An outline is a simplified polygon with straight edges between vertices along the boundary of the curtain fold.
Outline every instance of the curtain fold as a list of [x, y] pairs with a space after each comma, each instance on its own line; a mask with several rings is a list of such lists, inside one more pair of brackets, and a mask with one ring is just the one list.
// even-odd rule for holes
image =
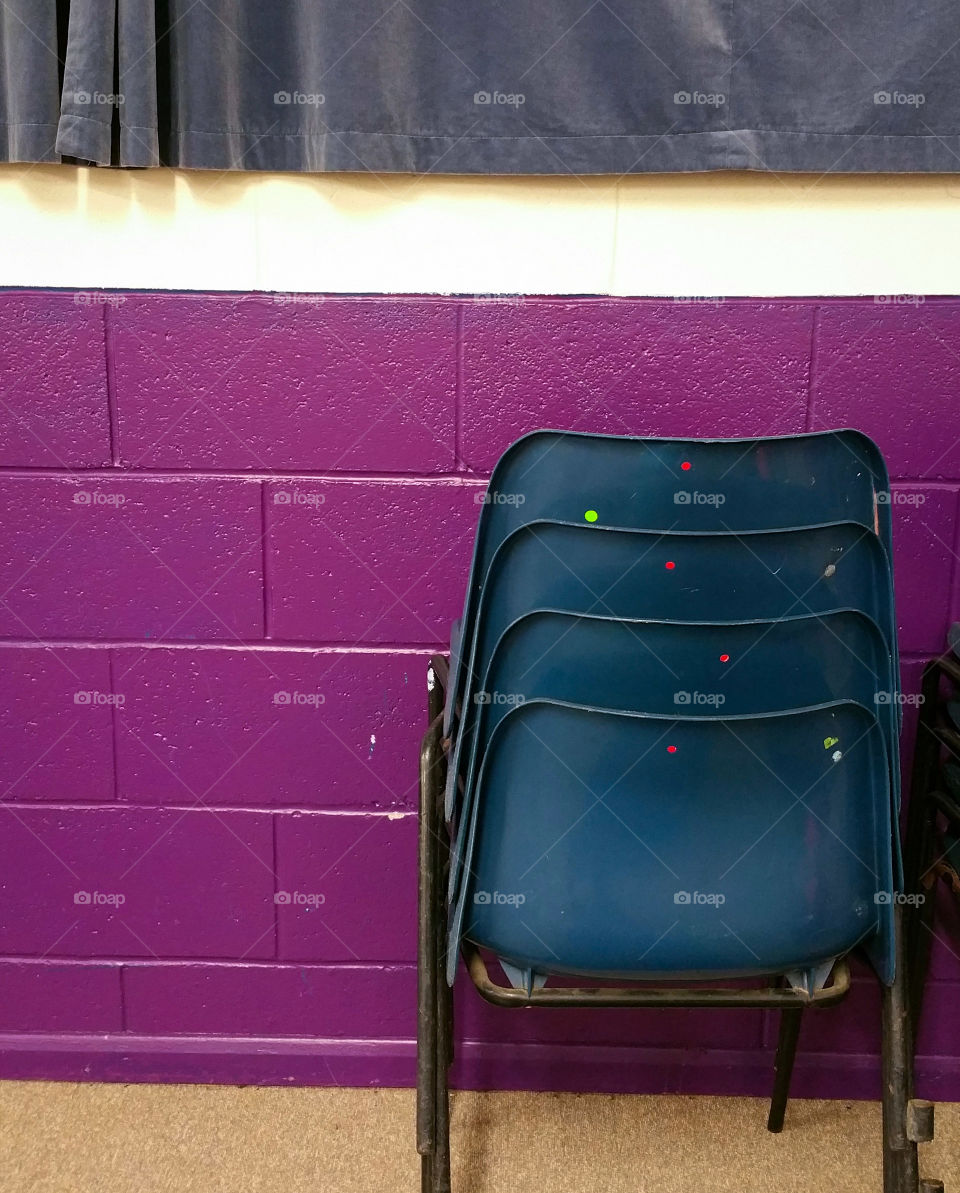
[[955, 0], [623, 0], [493, 0], [474, 6], [438, 0], [4, 0], [0, 8], [1, 153], [8, 160], [49, 161], [66, 154], [102, 164], [250, 170], [569, 174], [732, 169], [783, 171], [957, 171], [960, 166], [960, 10]]

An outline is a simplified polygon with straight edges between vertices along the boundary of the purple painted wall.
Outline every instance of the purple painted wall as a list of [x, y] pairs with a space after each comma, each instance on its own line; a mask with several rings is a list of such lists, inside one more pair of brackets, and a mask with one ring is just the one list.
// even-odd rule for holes
[[[410, 1083], [413, 1078], [416, 748], [423, 723], [425, 665], [460, 605], [476, 516], [475, 498], [500, 451], [519, 434], [541, 425], [625, 433], [735, 436], [856, 425], [879, 440], [900, 490], [921, 503], [895, 505], [898, 603], [906, 691], [917, 691], [920, 660], [939, 649], [960, 601], [955, 572], [960, 455], [960, 302], [566, 300], [489, 301], [158, 294], [0, 293], [0, 1076], [338, 1083]], [[460, 989], [458, 1081], [508, 1087], [767, 1092], [775, 1023], [760, 1012], [512, 1012], [494, 1009]], [[879, 1002], [874, 981], [861, 970], [847, 1005], [807, 1017], [796, 1084], [799, 1094], [876, 1095]], [[921, 1088], [931, 1096], [960, 1098], [960, 922], [943, 919], [919, 1060]]]

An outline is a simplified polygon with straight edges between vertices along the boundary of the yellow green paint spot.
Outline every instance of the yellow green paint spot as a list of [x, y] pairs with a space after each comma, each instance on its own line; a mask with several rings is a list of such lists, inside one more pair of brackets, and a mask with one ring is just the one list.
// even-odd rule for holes
[[584, 517], [586, 521], [592, 523], [597, 521], [598, 517], [597, 511], [591, 509], [585, 512]]
[[826, 737], [823, 741], [824, 749], [828, 749], [837, 744], [838, 744], [839, 739], [835, 737]]

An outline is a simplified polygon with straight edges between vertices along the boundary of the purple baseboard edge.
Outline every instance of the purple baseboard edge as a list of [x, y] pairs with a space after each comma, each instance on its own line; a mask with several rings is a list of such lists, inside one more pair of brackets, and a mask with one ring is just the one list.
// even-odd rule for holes
[[[411, 1087], [415, 1081], [415, 1043], [411, 1040], [335, 1040], [279, 1038], [101, 1035], [23, 1034], [0, 1034], [0, 1079], [120, 1082], [153, 1082], [290, 1086]], [[484, 1043], [469, 1041], [459, 1043], [452, 1079], [455, 1088], [486, 1090], [529, 1090], [643, 1094], [678, 1093], [768, 1097], [771, 1088], [773, 1055], [765, 1051], [635, 1048], [577, 1045]], [[880, 1091], [879, 1060], [875, 1055], [800, 1052], [792, 1085], [795, 1097], [877, 1100]], [[917, 1057], [917, 1094], [936, 1101], [960, 1101], [960, 1066], [946, 1057]]]

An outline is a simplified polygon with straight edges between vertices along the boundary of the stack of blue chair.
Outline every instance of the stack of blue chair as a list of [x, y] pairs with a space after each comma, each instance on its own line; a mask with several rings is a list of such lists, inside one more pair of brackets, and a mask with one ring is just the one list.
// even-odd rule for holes
[[[919, 1179], [917, 1142], [933, 1137], [933, 1106], [914, 1099], [899, 829], [899, 666], [893, 605], [890, 490], [885, 464], [876, 446], [858, 431], [747, 440], [645, 439], [541, 430], [516, 442], [499, 461], [484, 497], [462, 617], [452, 628], [450, 658], [434, 656], [428, 672], [428, 724], [420, 756], [417, 1138], [424, 1193], [450, 1193], [449, 1078], [454, 1033], [450, 991], [461, 952], [479, 994], [502, 1006], [733, 1006], [777, 1008], [781, 1014], [768, 1128], [781, 1130], [803, 1007], [837, 1003], [850, 987], [846, 954], [862, 948], [882, 984], [884, 1192], [932, 1193], [943, 1185]], [[491, 980], [486, 957], [496, 956], [508, 984]]]
[[861, 945], [884, 983], [894, 978], [894, 907], [901, 883], [899, 845], [898, 664], [892, 588], [889, 483], [881, 454], [865, 435], [849, 431], [741, 441], [643, 439], [543, 431], [518, 440], [497, 463], [482, 508], [462, 619], [454, 628], [444, 727], [449, 744], [445, 812], [451, 831], [447, 976], [452, 983], [462, 940], [494, 952], [513, 986], [533, 992], [552, 974], [640, 980], [782, 975], [793, 988], [813, 993], [823, 986], [836, 960]]

